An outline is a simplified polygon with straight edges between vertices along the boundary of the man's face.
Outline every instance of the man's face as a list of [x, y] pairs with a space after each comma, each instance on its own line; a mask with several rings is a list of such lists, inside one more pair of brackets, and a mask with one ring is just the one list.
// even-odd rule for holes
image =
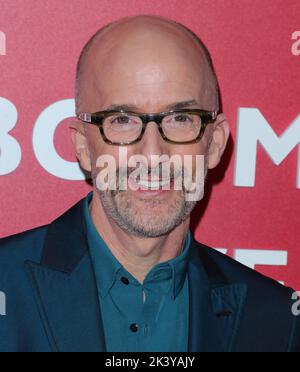
[[[214, 110], [214, 99], [211, 94], [210, 83], [210, 73], [201, 51], [188, 36], [168, 25], [158, 25], [149, 32], [148, 27], [134, 26], [124, 24], [104, 35], [95, 43], [89, 54], [81, 86], [81, 111], [96, 112], [113, 108], [117, 106], [124, 106], [133, 111], [144, 113], [157, 113], [179, 108], [184, 108]], [[154, 237], [167, 234], [189, 216], [196, 202], [186, 201], [185, 191], [173, 190], [171, 182], [171, 190], [132, 189], [129, 187], [127, 191], [98, 191], [95, 183], [95, 189], [105, 211], [122, 229], [132, 234], [145, 237]], [[149, 123], [142, 140], [138, 143], [127, 146], [128, 158], [134, 155], [141, 155], [149, 162], [140, 165], [150, 170], [158, 170], [162, 165], [151, 161], [153, 155], [165, 155], [169, 158], [175, 155], [183, 159], [183, 155], [206, 155], [208, 149], [213, 128], [209, 125], [204, 136], [200, 142], [186, 145], [168, 143], [161, 136], [155, 123]], [[102, 155], [114, 156], [118, 171], [120, 171], [119, 155], [120, 147], [105, 143], [97, 127], [86, 125], [84, 132], [88, 145], [92, 175], [95, 182], [100, 170], [96, 165], [97, 159]], [[195, 161], [191, 171], [196, 172]], [[162, 179], [161, 173], [155, 178]], [[205, 174], [207, 169], [201, 169]], [[174, 174], [171, 170], [171, 179]]]

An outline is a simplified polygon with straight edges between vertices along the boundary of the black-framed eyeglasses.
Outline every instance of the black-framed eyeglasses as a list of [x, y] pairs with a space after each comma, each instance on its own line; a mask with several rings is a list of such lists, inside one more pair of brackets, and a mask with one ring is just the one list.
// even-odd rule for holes
[[192, 144], [198, 142], [202, 139], [207, 125], [215, 121], [217, 117], [217, 111], [210, 111], [199, 109], [182, 109], [166, 112], [149, 114], [126, 111], [102, 111], [94, 113], [81, 112], [76, 115], [78, 119], [86, 123], [96, 125], [99, 129], [103, 139], [107, 143], [113, 145], [129, 145], [137, 143], [142, 139], [146, 129], [147, 124], [151, 122], [155, 122], [163, 139], [168, 143], [177, 144]]

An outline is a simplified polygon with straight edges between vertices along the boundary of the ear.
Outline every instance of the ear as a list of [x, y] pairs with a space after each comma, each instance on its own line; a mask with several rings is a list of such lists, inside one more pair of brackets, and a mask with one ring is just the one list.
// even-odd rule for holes
[[213, 169], [219, 164], [226, 147], [230, 133], [229, 125], [226, 118], [224, 114], [219, 114], [214, 125], [212, 136], [208, 148], [208, 161], [207, 163], [208, 169]]
[[73, 143], [77, 159], [78, 159], [82, 168], [83, 169], [88, 172], [91, 172], [91, 164], [90, 155], [87, 138], [86, 137], [83, 125], [82, 123], [74, 121], [69, 126], [71, 134], [71, 138]]

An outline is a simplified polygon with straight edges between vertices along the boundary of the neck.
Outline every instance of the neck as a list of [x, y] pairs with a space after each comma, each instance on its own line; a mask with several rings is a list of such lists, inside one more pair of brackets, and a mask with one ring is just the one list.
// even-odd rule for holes
[[171, 232], [168, 235], [154, 238], [143, 238], [129, 234], [121, 229], [105, 212], [97, 193], [94, 192], [93, 200], [90, 205], [90, 211], [93, 222], [98, 232], [113, 254], [123, 267], [142, 284], [147, 275], [155, 265], [172, 259], [180, 255], [185, 240], [188, 233], [190, 220], [188, 219], [182, 223]]

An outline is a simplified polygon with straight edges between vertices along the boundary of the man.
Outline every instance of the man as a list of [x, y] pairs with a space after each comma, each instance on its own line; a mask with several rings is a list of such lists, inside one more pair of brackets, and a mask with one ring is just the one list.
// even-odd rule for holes
[[[292, 291], [221, 254], [193, 240], [189, 231], [190, 215], [197, 201], [187, 197], [193, 192], [187, 187], [177, 191], [174, 186], [179, 174], [174, 164], [168, 178], [162, 169], [173, 155], [182, 160], [187, 155], [192, 157], [203, 156], [202, 168], [193, 164], [189, 168], [191, 182], [200, 168], [205, 179], [208, 170], [217, 166], [225, 149], [230, 132], [225, 116], [220, 112], [217, 80], [208, 52], [200, 40], [182, 25], [155, 16], [139, 16], [118, 21], [99, 31], [84, 48], [78, 64], [76, 87], [76, 109], [78, 118], [71, 126], [72, 139], [81, 167], [92, 174], [94, 189], [90, 195], [50, 225], [3, 239], [0, 245], [0, 288], [6, 296], [7, 314], [0, 318], [0, 351], [182, 351], [300, 351], [299, 319], [292, 313]], [[116, 161], [117, 189], [102, 188], [105, 177], [98, 177], [105, 168], [102, 156]], [[128, 156], [138, 156], [144, 173], [138, 177], [127, 177], [123, 170], [137, 170], [137, 165], [123, 164], [124, 148]], [[122, 174], [130, 187], [121, 189]], [[163, 187], [166, 179], [172, 187], [167, 191]], [[154, 155], [165, 156], [155, 160]]]

